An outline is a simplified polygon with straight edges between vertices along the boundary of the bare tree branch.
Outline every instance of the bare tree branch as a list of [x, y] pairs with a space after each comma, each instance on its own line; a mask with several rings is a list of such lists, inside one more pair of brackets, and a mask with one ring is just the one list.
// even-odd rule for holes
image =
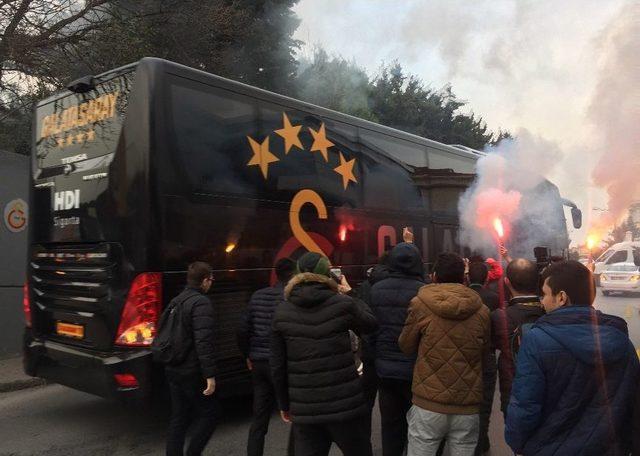
[[12, 36], [21, 21], [27, 13], [29, 9], [29, 7], [33, 0], [22, 0], [21, 4], [17, 9], [11, 21], [5, 29], [3, 34], [5, 39]]

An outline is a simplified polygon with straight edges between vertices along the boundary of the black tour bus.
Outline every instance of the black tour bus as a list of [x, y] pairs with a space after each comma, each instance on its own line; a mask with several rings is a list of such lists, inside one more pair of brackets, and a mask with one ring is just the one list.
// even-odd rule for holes
[[477, 152], [462, 147], [448, 146], [159, 59], [145, 58], [137, 63], [72, 83], [68, 90], [37, 104], [34, 128], [29, 267], [23, 305], [27, 324], [23, 346], [26, 373], [104, 397], [132, 399], [147, 398], [162, 377], [148, 350], [163, 306], [184, 287], [186, 266], [197, 258], [213, 264], [216, 281], [210, 292], [218, 323], [216, 331], [220, 394], [233, 394], [248, 390], [249, 379], [235, 342], [235, 328], [251, 292], [272, 282], [274, 261], [285, 256], [296, 258], [306, 250], [324, 252], [355, 285], [383, 252], [401, 240], [403, 226], [411, 227], [426, 264], [441, 250], [457, 250], [457, 199], [472, 181]]

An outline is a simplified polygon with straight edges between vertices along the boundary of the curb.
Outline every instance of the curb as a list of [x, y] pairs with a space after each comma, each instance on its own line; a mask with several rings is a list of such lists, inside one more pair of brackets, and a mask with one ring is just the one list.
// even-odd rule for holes
[[28, 379], [23, 379], [6, 382], [0, 382], [0, 393], [4, 393], [17, 391], [41, 386], [45, 386], [47, 384], [45, 380], [40, 378], [26, 378]]

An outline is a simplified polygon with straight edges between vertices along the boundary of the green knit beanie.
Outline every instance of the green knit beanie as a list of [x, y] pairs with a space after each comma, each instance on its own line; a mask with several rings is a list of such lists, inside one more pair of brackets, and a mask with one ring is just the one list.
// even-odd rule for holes
[[328, 258], [315, 252], [306, 252], [297, 262], [297, 273], [301, 273], [308, 272], [329, 277], [330, 265]]

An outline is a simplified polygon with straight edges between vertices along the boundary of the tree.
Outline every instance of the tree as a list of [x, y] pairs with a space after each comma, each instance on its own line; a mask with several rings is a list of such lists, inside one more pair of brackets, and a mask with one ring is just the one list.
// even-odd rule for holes
[[288, 95], [295, 96], [294, 90], [298, 63], [295, 57], [295, 52], [302, 45], [300, 41], [293, 39], [293, 34], [299, 25], [300, 21], [291, 9], [299, 0], [245, 0], [233, 2], [235, 7], [248, 16], [248, 22], [242, 39], [234, 41], [229, 50], [228, 74], [237, 80], [269, 90]]
[[0, 148], [27, 154], [30, 148], [31, 108], [34, 101], [44, 97], [59, 85], [52, 73], [58, 63], [55, 58], [64, 47], [81, 45], [90, 34], [98, 30], [103, 25], [108, 0], [89, 0], [82, 2], [71, 0], [1, 0], [0, 5]]
[[120, 1], [112, 4], [109, 10], [109, 19], [99, 32], [93, 34], [86, 46], [75, 51], [66, 61], [70, 64], [64, 76], [68, 78], [83, 74], [94, 74], [150, 56], [159, 57], [273, 91], [287, 93], [292, 85], [296, 70], [294, 52], [299, 43], [291, 37], [299, 24], [291, 9], [298, 0], [262, 0], [258, 1], [238, 0], [212, 0], [204, 2], [199, 0], [166, 0], [161, 2], [148, 0], [144, 1]]
[[[80, 76], [99, 73], [140, 59], [145, 56], [156, 56], [272, 90], [294, 95], [291, 91], [296, 73], [295, 49], [299, 43], [291, 37], [299, 22], [290, 9], [298, 0], [213, 0], [204, 2], [199, 0], [88, 0], [84, 2], [72, 0], [0, 0], [0, 90], [0, 148], [16, 149], [16, 144], [29, 143], [29, 138], [23, 134], [29, 130], [32, 103]], [[9, 138], [7, 131], [19, 132], [17, 136]]]
[[502, 140], [510, 140], [514, 139], [514, 137], [509, 131], [505, 130], [503, 130], [500, 128], [497, 134], [494, 133], [493, 137], [490, 143], [494, 147], [498, 145]]
[[311, 60], [302, 59], [300, 63], [300, 72], [297, 78], [297, 89], [298, 95], [302, 100], [331, 109], [369, 120], [377, 121], [369, 107], [369, 100], [371, 93], [371, 87], [366, 72], [353, 61], [348, 61], [340, 57], [329, 58], [328, 54], [322, 49], [316, 49]]
[[629, 215], [626, 220], [621, 223], [613, 228], [609, 236], [612, 243], [624, 242], [627, 232], [632, 232], [632, 240], [635, 239], [640, 238], [640, 227], [634, 221], [631, 215]]
[[[474, 113], [467, 114], [459, 112], [466, 104], [455, 96], [450, 85], [439, 91], [426, 88], [418, 76], [405, 73], [399, 63], [383, 66], [378, 76], [372, 79], [367, 76], [366, 72], [353, 61], [348, 61], [341, 57], [330, 58], [324, 50], [316, 49], [311, 60], [302, 60], [298, 80], [298, 91], [300, 98], [318, 105], [356, 116], [431, 139], [450, 144], [460, 144], [482, 150], [495, 136], [487, 127], [482, 118], [477, 118]], [[495, 141], [511, 137], [509, 132], [500, 130]]]
[[450, 85], [439, 91], [425, 87], [422, 81], [417, 76], [406, 74], [398, 62], [382, 68], [380, 73], [373, 83], [370, 106], [374, 116], [383, 124], [448, 144], [460, 144], [480, 150], [491, 141], [493, 135], [488, 129], [482, 118], [476, 118], [474, 114], [463, 114], [458, 111], [467, 104], [455, 96]]

